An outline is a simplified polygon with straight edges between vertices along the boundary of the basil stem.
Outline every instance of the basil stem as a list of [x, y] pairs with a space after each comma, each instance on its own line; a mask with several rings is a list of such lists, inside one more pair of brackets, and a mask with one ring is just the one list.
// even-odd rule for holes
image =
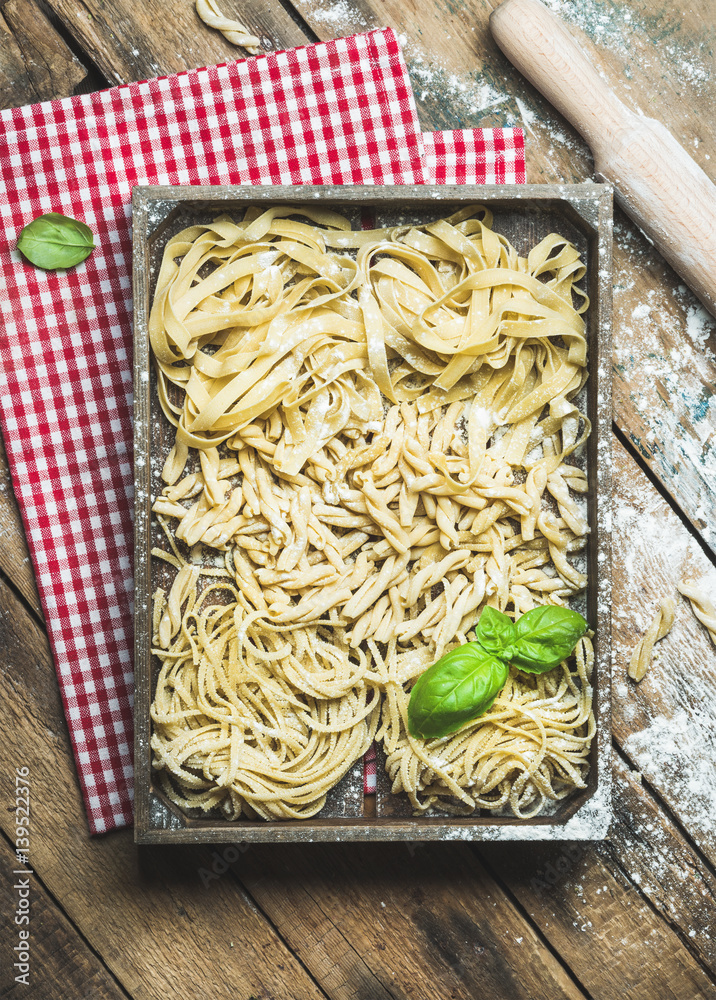
[[92, 232], [86, 224], [55, 212], [40, 216], [23, 228], [18, 241], [17, 247], [26, 259], [35, 265], [46, 270], [54, 270], [72, 267], [84, 261], [94, 249], [94, 241]]

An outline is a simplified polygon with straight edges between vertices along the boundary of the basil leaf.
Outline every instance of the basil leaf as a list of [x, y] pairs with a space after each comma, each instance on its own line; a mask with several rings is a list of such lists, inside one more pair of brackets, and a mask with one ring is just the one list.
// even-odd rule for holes
[[47, 270], [53, 270], [75, 266], [87, 258], [94, 248], [93, 233], [85, 223], [54, 212], [40, 216], [23, 228], [17, 246], [18, 250], [34, 265]]
[[489, 653], [476, 642], [470, 642], [448, 652], [419, 677], [412, 690], [408, 707], [408, 730], [415, 738], [436, 738], [448, 735], [488, 710], [507, 680], [509, 669], [506, 663]]
[[482, 612], [475, 630], [476, 639], [484, 649], [491, 653], [509, 659], [510, 648], [516, 639], [516, 631], [514, 623], [510, 618], [493, 607], [487, 606]]
[[510, 659], [512, 663], [527, 672], [542, 673], [552, 669], [570, 655], [578, 641], [588, 628], [588, 624], [582, 616], [571, 609], [555, 606], [542, 606], [533, 609], [520, 617], [515, 624], [516, 638]]

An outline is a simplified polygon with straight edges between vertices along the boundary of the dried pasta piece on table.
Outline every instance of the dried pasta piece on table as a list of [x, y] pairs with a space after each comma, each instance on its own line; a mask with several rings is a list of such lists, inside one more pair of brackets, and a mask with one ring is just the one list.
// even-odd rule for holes
[[201, 20], [208, 26], [220, 31], [230, 43], [244, 48], [252, 55], [257, 55], [262, 52], [260, 39], [252, 35], [246, 27], [239, 21], [227, 18], [221, 11], [214, 0], [196, 0], [196, 11]]
[[676, 601], [672, 598], [664, 598], [661, 602], [659, 611], [644, 636], [637, 645], [632, 655], [628, 669], [628, 676], [637, 682], [643, 679], [651, 663], [654, 644], [666, 636], [672, 627], [676, 609]]
[[706, 593], [695, 581], [687, 580], [682, 580], [677, 586], [678, 591], [689, 600], [694, 614], [707, 630], [712, 642], [716, 646], [716, 607]]

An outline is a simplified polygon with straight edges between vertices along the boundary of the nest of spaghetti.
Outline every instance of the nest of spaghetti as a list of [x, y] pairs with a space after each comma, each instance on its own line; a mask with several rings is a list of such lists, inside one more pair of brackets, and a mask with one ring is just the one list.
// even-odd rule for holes
[[152, 712], [154, 764], [172, 799], [184, 808], [221, 809], [226, 817], [305, 818], [321, 810], [327, 794], [377, 737], [384, 743], [394, 790], [407, 792], [415, 808], [510, 809], [518, 816], [534, 815], [548, 802], [584, 785], [593, 725], [586, 645], [574, 670], [564, 665], [540, 681], [515, 674], [489, 714], [445, 741], [414, 741], [405, 734], [405, 710], [412, 680], [449, 649], [467, 639], [481, 610], [489, 605], [515, 617], [541, 603], [564, 604], [586, 587], [576, 560], [589, 532], [581, 501], [589, 486], [577, 460], [591, 428], [577, 401], [587, 376], [582, 260], [568, 240], [551, 233], [524, 257], [491, 228], [490, 212], [478, 205], [428, 225], [353, 232], [345, 219], [313, 207], [249, 209], [240, 222], [224, 217], [173, 236], [164, 251], [149, 326], [160, 404], [177, 432], [153, 509], [166, 532], [168, 547], [153, 550], [177, 571], [171, 585], [154, 595], [154, 651], [161, 664]]
[[480, 809], [529, 820], [586, 785], [591, 744], [595, 731], [590, 679], [594, 660], [591, 638], [581, 639], [572, 658], [546, 674], [525, 674], [514, 668], [490, 710], [452, 735], [438, 739], [414, 739], [407, 730], [407, 713], [410, 689], [391, 668], [386, 672], [394, 677], [386, 683], [381, 725], [376, 739], [382, 741], [386, 757], [386, 768], [394, 794], [407, 793], [416, 815], [432, 810], [467, 816]]
[[151, 744], [160, 784], [174, 802], [187, 809], [220, 810], [224, 818], [298, 819], [313, 815], [324, 806], [327, 793], [372, 744], [379, 719], [379, 690], [367, 675], [365, 653], [350, 649], [344, 630], [329, 622], [305, 628], [272, 625], [242, 599], [242, 594], [225, 579], [197, 592], [198, 568], [185, 563], [177, 577], [187, 596], [174, 639], [167, 637], [169, 603], [161, 590], [155, 597], [154, 651], [162, 661], [151, 712], [154, 728]]

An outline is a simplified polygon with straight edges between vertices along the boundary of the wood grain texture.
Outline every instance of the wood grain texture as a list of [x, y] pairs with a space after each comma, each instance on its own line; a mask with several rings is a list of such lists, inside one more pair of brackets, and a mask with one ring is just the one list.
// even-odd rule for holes
[[578, 999], [584, 996], [534, 931], [464, 845], [317, 845], [285, 847], [256, 846], [233, 866], [254, 898], [333, 1000], [408, 998], [412, 1000], [495, 1000], [545, 997]]
[[[0, 678], [0, 728], [4, 735], [4, 766], [0, 772], [0, 800], [4, 805], [14, 800], [14, 767], [29, 766], [32, 789], [31, 856], [33, 867], [93, 948], [97, 950], [122, 986], [137, 1000], [207, 1000], [289, 996], [294, 1000], [320, 1000], [324, 996], [231, 877], [202, 881], [202, 872], [211, 873], [218, 864], [209, 849], [172, 848], [136, 850], [129, 830], [89, 839], [54, 672], [45, 636], [6, 586], [0, 581], [0, 649], [6, 651]], [[11, 840], [14, 836], [13, 816], [4, 808], [0, 813], [0, 825]], [[76, 1000], [77, 994], [63, 994], [61, 1000]]]
[[[640, 773], [632, 770], [620, 757], [615, 756], [614, 806], [616, 819], [608, 841], [598, 847], [598, 852], [615, 874], [626, 878], [673, 928], [687, 948], [712, 971], [716, 971], [716, 937], [713, 932], [716, 910], [716, 875], [686, 839], [643, 780]], [[598, 912], [599, 896], [592, 902]]]
[[[716, 908], [716, 880], [712, 869], [705, 863], [636, 772], [616, 756], [614, 771], [615, 821], [604, 844], [587, 845], [567, 842], [538, 850], [531, 859], [501, 847], [482, 845], [475, 849], [487, 866], [514, 894], [594, 996], [618, 997], [614, 984], [625, 975], [625, 989], [639, 966], [638, 952], [629, 936], [633, 921], [643, 921], [644, 960], [648, 956], [650, 936], [663, 920], [674, 932], [669, 945], [671, 959], [648, 959], [661, 981], [647, 980], [643, 994], [647, 1000], [650, 987], [656, 996], [684, 995], [682, 985], [691, 982], [688, 974], [675, 994], [670, 993], [669, 966], [694, 968], [683, 953], [688, 952], [712, 980], [716, 971], [716, 941], [713, 934]], [[628, 915], [634, 905], [637, 911], [608, 926], [604, 910], [615, 898]], [[556, 915], [565, 908], [573, 918], [562, 922], [557, 939], [548, 930]]]
[[[155, 77], [202, 66], [235, 61], [247, 57], [247, 53], [228, 42], [220, 33], [205, 26], [196, 14], [192, 0], [179, 0], [170, 7], [156, 0], [139, 4], [132, 0], [85, 0], [80, 5], [72, 0], [46, 0], [51, 7], [109, 80], [118, 84]], [[241, 4], [235, 0], [222, 0], [220, 7], [225, 16], [239, 19], [253, 35], [257, 35], [266, 51], [304, 45], [310, 40], [279, 2]]]
[[[677, 594], [676, 585], [683, 578], [697, 579], [708, 594], [716, 594], [716, 569], [663, 498], [657, 494], [620, 445], [614, 451], [615, 500], [613, 513], [614, 605], [613, 731], [617, 740], [634, 767], [643, 774], [712, 863], [716, 865], [716, 718], [712, 709], [716, 701], [716, 651], [705, 628], [696, 619], [688, 602]], [[677, 612], [672, 632], [655, 647], [652, 665], [639, 685], [626, 678], [629, 658], [665, 596], [677, 598]]]
[[[716, 530], [708, 524], [716, 472], [716, 322], [631, 221], [619, 211], [616, 216], [614, 261], [615, 355], [614, 402], [617, 422], [715, 554]], [[435, 0], [422, 4], [396, 0], [372, 0], [335, 4], [325, 0], [294, 0], [294, 6], [321, 39], [387, 24], [395, 28], [401, 39], [423, 129], [517, 125], [525, 128], [528, 182], [576, 183], [594, 176], [594, 163], [587, 145], [572, 127], [511, 65], [490, 36], [487, 19], [498, 0]], [[548, 5], [576, 32], [582, 32], [579, 43], [589, 59], [631, 110], [659, 118], [712, 180], [716, 169], [716, 131], [713, 114], [716, 97], [713, 51], [716, 38], [712, 0], [697, 0], [685, 6], [663, 0], [578, 0], [548, 0]]]
[[0, 108], [12, 107], [71, 95], [88, 72], [55, 30], [34, 0], [3, 0], [0, 4]]
[[[513, 893], [592, 997], [619, 997], [621, 984], [643, 1000], [664, 996], [687, 998], [716, 996], [709, 968], [714, 969], [712, 930], [716, 879], [624, 763], [617, 763], [617, 821], [605, 845], [565, 844], [529, 847], [481, 845], [475, 852], [485, 859], [497, 882], [462, 847], [443, 845], [297, 847], [255, 848], [233, 866], [251, 893], [331, 997], [354, 997], [361, 986], [368, 996], [446, 997], [554, 995], [550, 981], [555, 975], [532, 928], [526, 932], [516, 924], [503, 884]], [[562, 989], [575, 991], [575, 983], [562, 979]]]
[[710, 312], [716, 317], [716, 187], [662, 123], [628, 109], [600, 75], [596, 66], [568, 26], [539, 0], [504, 0], [489, 18], [492, 35], [513, 64], [571, 123], [591, 146], [596, 174], [614, 185], [617, 202], [642, 230]]
[[[712, 954], [694, 946], [698, 926], [703, 936], [711, 929], [713, 884], [699, 859], [690, 852], [673, 828], [654, 838], [654, 849], [640, 843], [635, 831], [624, 823], [625, 814], [633, 825], [638, 810], [650, 811], [652, 826], [665, 823], [654, 803], [638, 799], [619, 766], [615, 776], [620, 784], [618, 818], [609, 841], [602, 846], [573, 843], [530, 845], [529, 851], [511, 851], [503, 845], [481, 845], [478, 852], [490, 871], [495, 872], [568, 965], [589, 997], [615, 999], [626, 995], [631, 1000], [652, 1000], [663, 997], [681, 1000], [716, 997]], [[664, 883], [673, 889], [680, 868], [687, 858], [693, 867], [683, 877], [691, 883], [678, 900], [667, 899], [654, 888], [654, 870], [647, 881], [643, 869], [657, 858]], [[645, 856], [635, 865], [633, 855], [641, 850]]]
[[[36, 878], [34, 872], [22, 876], [14, 853], [4, 837], [0, 837], [0, 911], [3, 915], [0, 925], [0, 951], [4, 957], [0, 979], [0, 996], [30, 1000], [68, 1000], [82, 997], [94, 1000], [126, 1000], [128, 995], [115, 981], [104, 965], [83, 940]], [[13, 951], [20, 943], [18, 930], [30, 930], [30, 966], [29, 985], [14, 982], [22, 970], [11, 968], [18, 957]], [[19, 899], [13, 885], [29, 879], [31, 923], [27, 926], [15, 924], [13, 920]]]
[[0, 571], [10, 579], [36, 614], [42, 618], [42, 611], [37, 591], [33, 568], [16, 499], [14, 493], [3, 440], [0, 433]]

